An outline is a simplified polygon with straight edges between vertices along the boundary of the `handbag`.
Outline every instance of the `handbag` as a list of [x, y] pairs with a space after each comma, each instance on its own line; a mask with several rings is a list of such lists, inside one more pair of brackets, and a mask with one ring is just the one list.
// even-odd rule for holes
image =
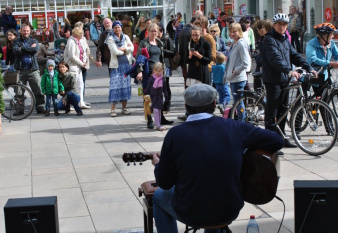
[[15, 84], [19, 82], [19, 75], [18, 71], [11, 71], [7, 70], [7, 71], [3, 73], [3, 78], [6, 85], [11, 84]]

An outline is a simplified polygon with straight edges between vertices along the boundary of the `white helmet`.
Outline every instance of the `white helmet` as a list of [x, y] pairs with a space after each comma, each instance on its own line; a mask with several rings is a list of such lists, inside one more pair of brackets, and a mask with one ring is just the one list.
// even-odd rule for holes
[[289, 17], [285, 14], [277, 13], [279, 14], [277, 14], [273, 17], [273, 21], [274, 23], [282, 21], [283, 22], [289, 23]]

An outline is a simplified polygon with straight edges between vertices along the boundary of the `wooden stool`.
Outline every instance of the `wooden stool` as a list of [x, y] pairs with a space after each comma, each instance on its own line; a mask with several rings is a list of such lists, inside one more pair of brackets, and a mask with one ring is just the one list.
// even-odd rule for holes
[[155, 180], [143, 182], [140, 188], [138, 188], [139, 196], [140, 198], [143, 194], [144, 196], [143, 201], [144, 221], [144, 233], [153, 233], [153, 203], [152, 201], [154, 193], [157, 190], [158, 186]]

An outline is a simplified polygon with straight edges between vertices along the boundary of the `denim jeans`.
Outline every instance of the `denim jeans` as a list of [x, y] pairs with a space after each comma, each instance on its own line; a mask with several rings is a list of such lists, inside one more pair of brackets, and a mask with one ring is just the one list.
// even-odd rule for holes
[[217, 92], [218, 92], [219, 96], [219, 104], [222, 104], [224, 108], [228, 103], [229, 103], [231, 98], [230, 96], [230, 92], [229, 85], [227, 84], [215, 84]]
[[70, 109], [70, 105], [73, 105], [76, 112], [78, 112], [82, 111], [80, 107], [79, 106], [80, 96], [76, 94], [73, 92], [69, 92], [65, 95], [67, 95], [67, 103], [65, 106], [62, 101], [62, 100], [59, 101], [57, 105], [58, 110], [64, 110], [69, 111]]
[[[243, 82], [230, 83], [230, 86], [233, 98], [234, 103], [243, 96], [243, 93], [237, 93], [237, 90], [244, 90], [245, 84], [246, 86], [247, 81], [241, 81]], [[237, 105], [237, 110], [238, 118], [239, 120], [244, 121], [245, 117], [245, 108], [243, 101], [242, 100], [238, 106]], [[244, 110], [242, 113], [241, 109], [243, 109]]]
[[[153, 209], [155, 222], [158, 233], [178, 233], [177, 223], [176, 220], [182, 222], [176, 213], [172, 205], [174, 194], [175, 186], [168, 190], [164, 190], [159, 187], [155, 192], [153, 198]], [[225, 233], [226, 230], [216, 229], [204, 230], [205, 233]]]
[[45, 107], [46, 111], [49, 111], [50, 109], [50, 102], [52, 98], [53, 108], [54, 106], [54, 111], [57, 110], [57, 95], [55, 94], [46, 94], [46, 102]]

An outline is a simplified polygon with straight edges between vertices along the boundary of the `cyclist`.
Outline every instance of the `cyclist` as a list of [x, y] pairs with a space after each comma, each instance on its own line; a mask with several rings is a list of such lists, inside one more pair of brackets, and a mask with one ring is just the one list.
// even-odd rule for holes
[[[268, 33], [266, 35], [262, 44], [261, 53], [262, 57], [263, 77], [263, 83], [265, 84], [266, 90], [267, 103], [265, 111], [265, 128], [276, 132], [276, 117], [279, 118], [288, 107], [288, 103], [289, 95], [288, 91], [282, 91], [282, 89], [288, 86], [290, 77], [293, 76], [298, 78], [301, 76], [296, 72], [292, 70], [292, 64], [302, 67], [309, 72], [313, 72], [316, 77], [317, 73], [311, 67], [292, 46], [285, 33], [288, 27], [289, 19], [286, 14], [277, 13], [273, 18], [273, 29]], [[278, 124], [281, 130], [285, 135], [284, 128], [285, 130], [286, 117]], [[297, 147], [293, 144], [287, 139], [285, 139], [285, 147]], [[279, 154], [283, 154], [281, 151]]]
[[[308, 42], [306, 49], [306, 60], [311, 66], [318, 67], [328, 67], [330, 66], [334, 68], [338, 68], [338, 48], [332, 40], [334, 31], [336, 30], [336, 27], [330, 23], [322, 23], [314, 26], [317, 36], [312, 39]], [[311, 80], [311, 84], [318, 84], [316, 85], [312, 85], [312, 87], [317, 96], [321, 96], [323, 91], [324, 90], [318, 90], [324, 83], [328, 78], [328, 73], [325, 68], [320, 74], [319, 72], [318, 79]], [[304, 82], [302, 86], [305, 94], [310, 89], [311, 85], [305, 83]], [[323, 101], [327, 102], [327, 96], [322, 96]], [[333, 56], [335, 62], [330, 60]]]

